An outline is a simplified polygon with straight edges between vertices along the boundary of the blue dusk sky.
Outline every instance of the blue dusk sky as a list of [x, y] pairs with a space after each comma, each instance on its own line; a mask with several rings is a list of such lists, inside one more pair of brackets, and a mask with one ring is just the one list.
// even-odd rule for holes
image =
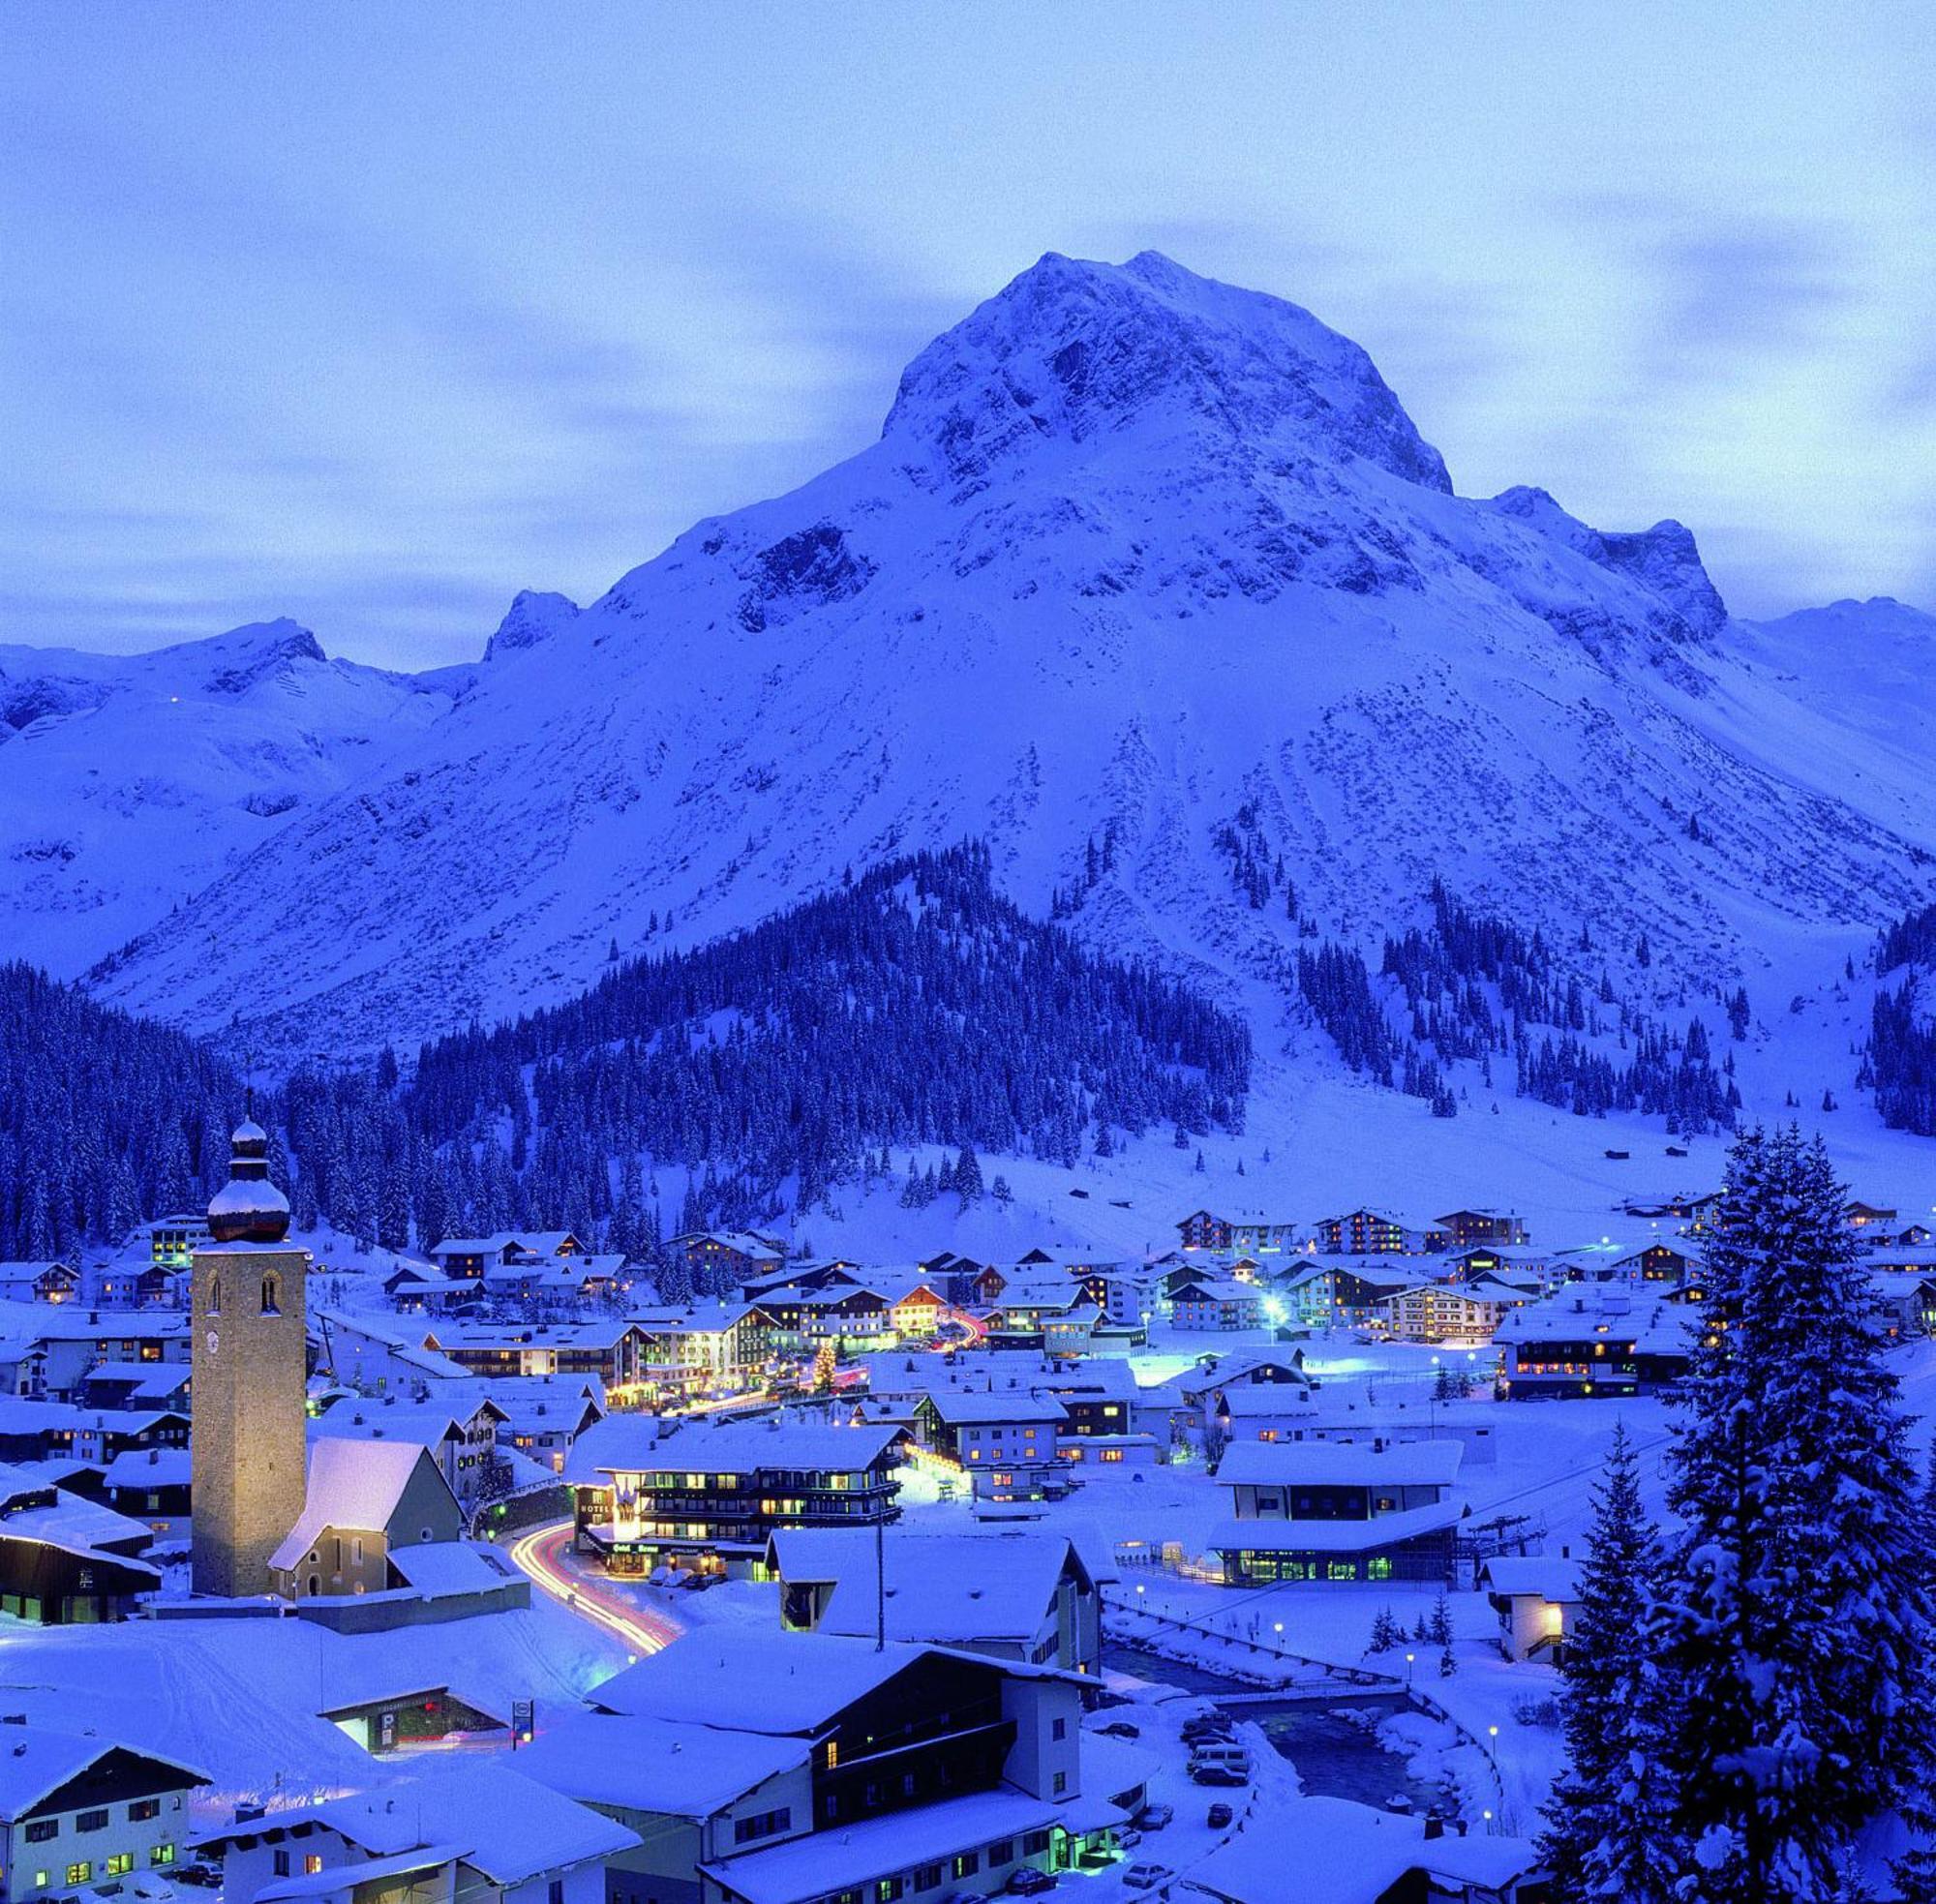
[[1196, 270], [1292, 298], [1366, 346], [1467, 495], [1535, 482], [1603, 528], [1687, 521], [1736, 611], [1763, 615], [1853, 593], [1936, 603], [1936, 14], [1929, 6], [1521, 3], [1141, 4], [1140, 0], [689, 6], [262, 0], [253, 6], [12, 0], [1, 15], [0, 640], [132, 650], [287, 613], [354, 658], [413, 667], [471, 657], [521, 586], [591, 597], [698, 517], [792, 486], [873, 437], [907, 358], [1046, 249], [1116, 260], [1152, 245]]

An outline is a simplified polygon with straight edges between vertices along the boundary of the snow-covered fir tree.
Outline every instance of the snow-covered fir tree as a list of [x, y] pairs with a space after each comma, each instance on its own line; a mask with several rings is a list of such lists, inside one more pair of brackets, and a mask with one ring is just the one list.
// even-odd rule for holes
[[1670, 1504], [1680, 1525], [1662, 1571], [1662, 1591], [1646, 1632], [1662, 1678], [1660, 1734], [1643, 1775], [1673, 1790], [1674, 1805], [1658, 1814], [1657, 1862], [1679, 1873], [1686, 1904], [1808, 1904], [1836, 1892], [1853, 1836], [1878, 1815], [1918, 1800], [1931, 1763], [1931, 1647], [1936, 1638], [1923, 1505], [1875, 1294], [1825, 1148], [1790, 1129], [1749, 1132], [1736, 1143], [1706, 1255], [1708, 1293], [1670, 1460]]
[[1660, 1537], [1641, 1498], [1638, 1460], [1623, 1422], [1618, 1423], [1594, 1501], [1594, 1514], [1581, 1573], [1579, 1606], [1564, 1650], [1562, 1718], [1568, 1760], [1549, 1801], [1544, 1848], [1557, 1896], [1570, 1904], [1666, 1904], [1673, 1873], [1660, 1861], [1661, 1825], [1667, 1799], [1659, 1765], [1660, 1680], [1647, 1647], [1639, 1643], [1657, 1585], [1661, 1560]]

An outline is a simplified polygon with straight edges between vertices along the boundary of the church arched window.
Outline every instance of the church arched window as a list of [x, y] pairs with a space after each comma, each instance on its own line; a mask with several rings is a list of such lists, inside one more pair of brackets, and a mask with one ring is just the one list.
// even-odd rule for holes
[[221, 1314], [221, 1282], [219, 1276], [211, 1276], [208, 1286], [207, 1305], [207, 1313], [211, 1315]]
[[265, 1315], [280, 1315], [279, 1294], [279, 1278], [272, 1273], [263, 1276], [261, 1283], [261, 1313]]

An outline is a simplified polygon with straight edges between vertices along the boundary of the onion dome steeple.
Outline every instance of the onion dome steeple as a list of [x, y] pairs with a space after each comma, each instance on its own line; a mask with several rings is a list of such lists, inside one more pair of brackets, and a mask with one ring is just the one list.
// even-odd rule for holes
[[253, 1093], [247, 1117], [233, 1133], [229, 1181], [211, 1199], [207, 1214], [211, 1235], [218, 1244], [233, 1243], [275, 1244], [285, 1240], [291, 1216], [286, 1195], [268, 1179], [267, 1133], [253, 1120]]

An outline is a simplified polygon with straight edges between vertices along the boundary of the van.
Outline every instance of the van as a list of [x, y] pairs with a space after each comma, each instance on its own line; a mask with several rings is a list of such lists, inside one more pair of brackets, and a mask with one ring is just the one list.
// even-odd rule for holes
[[1244, 1746], [1232, 1740], [1206, 1740], [1195, 1746], [1191, 1756], [1191, 1767], [1209, 1766], [1239, 1771], [1248, 1771], [1252, 1756]]

